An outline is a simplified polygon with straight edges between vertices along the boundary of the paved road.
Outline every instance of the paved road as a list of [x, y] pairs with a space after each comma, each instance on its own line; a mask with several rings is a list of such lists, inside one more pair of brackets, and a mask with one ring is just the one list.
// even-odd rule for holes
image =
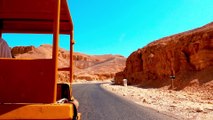
[[100, 87], [100, 84], [76, 84], [74, 85], [73, 86], [73, 93], [76, 99], [80, 102], [80, 106], [79, 110], [82, 114], [82, 120], [174, 120], [174, 118], [161, 114], [156, 111], [155, 110], [140, 106], [135, 103], [132, 102], [124, 99], [105, 90]]

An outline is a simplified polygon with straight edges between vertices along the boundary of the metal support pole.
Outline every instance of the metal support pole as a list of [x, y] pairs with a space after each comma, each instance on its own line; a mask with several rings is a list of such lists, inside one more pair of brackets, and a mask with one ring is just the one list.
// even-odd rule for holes
[[171, 59], [170, 57], [171, 61], [170, 60], [171, 64], [171, 77], [170, 75], [171, 83], [171, 88], [173, 91], [174, 87], [175, 74], [174, 65], [174, 51], [170, 51], [171, 57], [170, 55]]
[[174, 81], [176, 77], [175, 75], [171, 75], [170, 77], [171, 81], [171, 88], [173, 91], [174, 87]]
[[59, 41], [60, 21], [60, 12], [61, 4], [61, 0], [57, 0], [57, 2], [55, 8], [56, 11], [53, 13], [55, 13], [54, 22], [54, 26], [53, 31], [54, 29], [53, 33], [54, 31], [53, 36], [53, 53], [52, 51], [53, 58], [52, 58], [54, 62], [54, 85], [55, 83], [54, 88], [54, 101], [52, 102], [56, 102], [57, 92], [57, 88], [58, 72], [58, 52], [59, 46], [58, 48]]
[[174, 88], [174, 79], [172, 77], [171, 82], [171, 87], [173, 91]]
[[74, 54], [73, 50], [74, 52], [74, 43], [75, 43], [73, 38], [74, 38], [73, 34], [74, 35], [72, 30], [70, 37], [70, 83], [74, 82], [73, 81], [73, 77], [74, 71], [73, 72], [74, 68], [73, 70], [74, 66], [73, 55]]
[[2, 38], [2, 30], [0, 30], [0, 38]]
[[0, 38], [2, 38], [2, 33], [3, 25], [3, 21], [4, 20], [0, 19]]
[[73, 53], [74, 49], [74, 42], [75, 44], [74, 40], [74, 36], [73, 31], [71, 31], [70, 36], [70, 93], [72, 97], [72, 86], [74, 71], [74, 64], [73, 57], [74, 51]]

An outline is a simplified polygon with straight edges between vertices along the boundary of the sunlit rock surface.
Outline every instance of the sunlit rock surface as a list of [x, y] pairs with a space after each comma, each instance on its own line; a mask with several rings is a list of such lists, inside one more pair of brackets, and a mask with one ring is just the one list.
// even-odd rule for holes
[[[104, 55], [88, 55], [80, 53], [74, 53], [73, 60], [74, 58], [74, 79], [77, 80], [90, 80], [88, 81], [95, 80], [100, 80], [113, 79], [115, 75], [115, 73], [119, 72], [123, 70], [125, 66], [126, 58], [122, 56], [118, 55], [110, 55], [112, 54]], [[20, 46], [12, 48], [12, 53], [15, 58], [31, 58], [36, 59], [43, 58], [47, 59], [52, 57], [52, 46], [50, 45], [42, 45], [38, 47], [37, 48], [33, 46]], [[59, 49], [59, 60], [58, 65], [59, 63], [59, 68], [68, 67], [69, 65], [70, 56], [69, 51], [63, 49]], [[69, 81], [69, 72], [59, 72], [59, 81]]]
[[200, 28], [163, 38], [155, 41], [142, 48], [135, 51], [127, 58], [125, 70], [116, 74], [115, 81], [118, 85], [122, 83], [122, 79], [127, 78], [128, 80], [128, 84], [139, 84], [144, 87], [160, 87], [171, 84], [170, 75], [176, 75], [175, 84], [176, 89], [181, 89], [189, 85], [192, 80], [197, 79], [199, 84], [201, 85], [205, 83], [213, 80], [213, 22]]

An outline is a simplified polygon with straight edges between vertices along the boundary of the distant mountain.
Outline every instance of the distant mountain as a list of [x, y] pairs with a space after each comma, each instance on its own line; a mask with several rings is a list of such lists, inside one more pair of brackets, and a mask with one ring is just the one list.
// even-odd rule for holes
[[170, 85], [171, 81], [170, 76], [177, 76], [174, 82], [176, 89], [182, 89], [193, 84], [195, 84], [199, 86], [203, 86], [204, 89], [208, 88], [213, 90], [213, 82], [213, 22], [211, 23], [199, 28], [181, 33], [163, 38], [155, 41], [142, 48], [135, 51], [127, 58], [125, 70], [116, 74], [115, 81], [118, 84], [122, 84], [122, 80], [125, 78], [128, 79], [128, 84], [138, 84], [144, 87], [160, 87]]
[[[100, 80], [113, 79], [115, 74], [115, 73], [119, 72], [123, 70], [125, 66], [126, 58], [120, 55], [110, 55], [112, 54], [104, 55], [89, 55], [81, 53], [74, 53], [74, 79], [77, 80]], [[43, 58], [51, 58], [52, 54], [52, 46], [50, 45], [42, 45], [37, 48], [33, 46], [19, 46], [12, 48], [12, 53], [15, 58], [32, 58], [36, 59]], [[60, 48], [59, 51], [59, 68], [66, 67], [70, 66], [69, 65], [69, 60], [70, 56], [69, 51]], [[59, 81], [68, 81], [69, 79], [69, 72], [59, 72]]]

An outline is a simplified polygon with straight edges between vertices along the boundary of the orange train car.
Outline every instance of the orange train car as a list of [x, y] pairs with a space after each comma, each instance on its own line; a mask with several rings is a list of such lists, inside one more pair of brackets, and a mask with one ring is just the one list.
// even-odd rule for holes
[[[73, 104], [72, 89], [71, 85], [73, 77], [73, 47], [74, 43], [73, 36], [73, 25], [68, 6], [66, 0], [0, 0], [0, 36], [1, 38], [3, 33], [32, 34], [53, 34], [53, 42], [52, 59], [26, 59], [0, 58], [0, 119], [50, 119], [71, 120], [80, 119], [80, 115], [77, 111], [77, 106]], [[65, 34], [70, 36], [70, 67], [66, 68], [58, 69], [58, 64], [59, 34]], [[57, 83], [58, 75], [58, 70], [65, 70], [70, 72], [70, 83]]]

